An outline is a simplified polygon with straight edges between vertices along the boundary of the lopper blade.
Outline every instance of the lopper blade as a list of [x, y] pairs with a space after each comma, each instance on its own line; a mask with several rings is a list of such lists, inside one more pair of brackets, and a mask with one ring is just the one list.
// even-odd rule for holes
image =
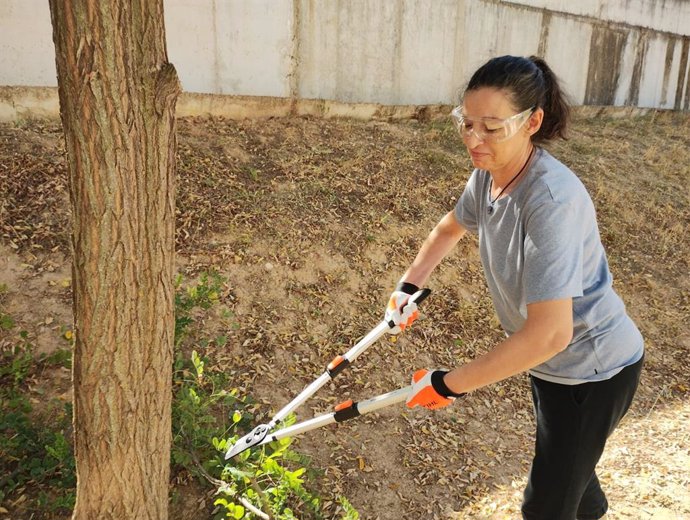
[[257, 445], [261, 444], [264, 439], [267, 435], [269, 431], [269, 426], [265, 424], [261, 424], [253, 429], [253, 430], [241, 438], [231, 447], [227, 451], [225, 455], [225, 460], [232, 458], [246, 450]]

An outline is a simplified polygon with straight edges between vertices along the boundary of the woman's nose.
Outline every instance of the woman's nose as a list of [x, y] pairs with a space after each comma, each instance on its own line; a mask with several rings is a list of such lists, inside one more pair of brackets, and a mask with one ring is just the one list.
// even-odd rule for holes
[[484, 140], [479, 137], [474, 128], [472, 128], [465, 133], [464, 138], [465, 143], [468, 148], [472, 148], [475, 146], [484, 142]]

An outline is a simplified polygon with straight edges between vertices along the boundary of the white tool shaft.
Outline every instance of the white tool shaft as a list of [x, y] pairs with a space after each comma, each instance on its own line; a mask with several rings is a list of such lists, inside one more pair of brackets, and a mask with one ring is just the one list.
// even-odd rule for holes
[[354, 361], [357, 357], [374, 343], [391, 328], [389, 326], [385, 321], [383, 321], [373, 329], [361, 340], [348, 351], [344, 355], [350, 362]]
[[362, 401], [358, 403], [358, 409], [361, 416], [377, 410], [406, 400], [412, 389], [412, 386], [408, 386], [403, 388]]
[[[327, 372], [325, 372], [304, 389], [298, 396], [279, 411], [270, 422], [274, 425], [283, 420], [288, 414], [301, 405], [307, 400], [331, 379], [331, 375]], [[351, 362], [374, 343], [389, 330], [389, 326], [383, 321], [371, 331], [361, 340], [346, 353], [342, 356]]]
[[301, 405], [307, 400], [331, 379], [330, 375], [326, 372], [325, 372], [305, 388], [303, 390], [299, 395], [284, 407], [275, 415], [271, 422], [276, 424], [283, 420], [288, 414]]
[[[269, 434], [258, 446], [288, 437], [293, 437], [314, 429], [336, 422], [335, 417], [336, 413], [333, 412], [324, 414], [277, 431], [273, 434]], [[360, 416], [406, 400], [412, 389], [412, 385], [362, 401], [356, 404]]]
[[314, 429], [330, 424], [335, 422], [335, 413], [328, 413], [277, 431], [266, 436], [266, 438], [258, 445], [262, 445], [288, 437], [293, 437]]

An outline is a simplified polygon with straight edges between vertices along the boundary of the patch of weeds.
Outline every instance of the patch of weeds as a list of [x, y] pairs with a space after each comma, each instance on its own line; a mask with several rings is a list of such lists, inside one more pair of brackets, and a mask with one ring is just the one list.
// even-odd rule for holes
[[33, 364], [33, 358], [32, 354], [33, 346], [28, 340], [28, 332], [23, 330], [19, 332], [19, 337], [17, 343], [8, 351], [2, 352], [2, 363], [0, 363], [0, 388], [5, 388], [6, 384], [11, 392], [20, 392], [19, 388], [26, 378]]
[[[15, 323], [12, 317], [1, 309], [0, 310], [0, 330], [8, 331], [15, 327]], [[8, 291], [8, 288], [6, 284], [2, 283], [0, 286], [0, 302]]]
[[240, 432], [249, 431], [254, 419], [253, 410], [255, 403], [249, 398], [239, 396], [237, 389], [225, 390], [230, 384], [224, 373], [208, 370], [209, 359], [200, 357], [194, 350], [189, 360], [180, 356], [176, 359], [174, 377], [175, 397], [173, 403], [173, 444], [171, 457], [174, 470], [179, 471], [183, 469], [201, 481], [207, 481], [217, 487], [219, 497], [215, 502], [217, 518], [257, 518], [252, 509], [270, 511], [275, 519], [285, 520], [298, 518], [311, 519], [323, 518], [320, 512], [321, 500], [304, 487], [302, 476], [308, 470], [300, 464], [304, 459], [288, 449], [289, 439], [244, 452], [231, 461], [224, 461], [225, 452], [240, 436]]
[[259, 182], [259, 178], [261, 171], [255, 168], [248, 168], [248, 173], [253, 182]]
[[[25, 512], [46, 511], [54, 513], [68, 513], [74, 505], [76, 480], [74, 458], [71, 446], [71, 403], [49, 402], [40, 412], [35, 411], [24, 383], [31, 372], [40, 364], [53, 364], [52, 359], [35, 360], [32, 354], [33, 346], [28, 340], [26, 331], [21, 331], [14, 349], [0, 353], [0, 455], [0, 503], [22, 501]], [[27, 488], [41, 489], [37, 496], [33, 494], [22, 500]], [[60, 359], [59, 364], [66, 363], [64, 355]]]
[[40, 359], [45, 363], [52, 366], [59, 366], [70, 369], [72, 366], [72, 352], [70, 349], [60, 348], [51, 353], [42, 355]]
[[15, 326], [15, 322], [11, 316], [0, 311], [0, 329], [7, 331], [7, 330], [11, 330]]
[[215, 272], [209, 273], [202, 273], [197, 284], [183, 288], [182, 285], [183, 279], [182, 275], [178, 275], [175, 281], [176, 292], [175, 297], [175, 345], [179, 346], [189, 332], [189, 327], [195, 321], [191, 313], [196, 309], [207, 310], [218, 301], [223, 282], [222, 278]]
[[[173, 380], [174, 393], [173, 406], [173, 443], [171, 457], [174, 472], [184, 471], [200, 480], [213, 484], [217, 490], [215, 518], [253, 519], [261, 517], [261, 511], [268, 512], [275, 520], [322, 519], [321, 497], [304, 486], [304, 474], [314, 474], [307, 458], [289, 449], [291, 439], [284, 439], [243, 452], [228, 462], [223, 458], [226, 452], [255, 422], [256, 403], [247, 396], [240, 396], [225, 371], [213, 370], [210, 360], [193, 351], [188, 358], [178, 349], [175, 362]], [[179, 292], [176, 320], [176, 331], [183, 336], [175, 338], [179, 347], [193, 320], [195, 305], [207, 309], [217, 301], [223, 281], [218, 275], [202, 275], [199, 284]], [[359, 516], [346, 499], [340, 497], [345, 520], [356, 520]], [[214, 341], [218, 344], [224, 344], [228, 338], [219, 335]], [[295, 422], [294, 414], [285, 421], [285, 426]], [[178, 278], [178, 288], [182, 280]]]
[[454, 171], [455, 165], [455, 159], [447, 154], [448, 153], [435, 149], [430, 149], [425, 151], [423, 155], [429, 167], [433, 168], [436, 170], [447, 170]]

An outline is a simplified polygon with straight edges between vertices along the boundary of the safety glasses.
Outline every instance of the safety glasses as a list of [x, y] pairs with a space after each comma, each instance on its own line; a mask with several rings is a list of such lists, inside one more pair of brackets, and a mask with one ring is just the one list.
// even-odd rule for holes
[[528, 119], [535, 107], [533, 107], [505, 119], [486, 117], [470, 118], [462, 114], [462, 106], [457, 106], [451, 111], [451, 116], [456, 127], [463, 139], [469, 138], [472, 133], [480, 142], [497, 143], [508, 140], [515, 135]]

